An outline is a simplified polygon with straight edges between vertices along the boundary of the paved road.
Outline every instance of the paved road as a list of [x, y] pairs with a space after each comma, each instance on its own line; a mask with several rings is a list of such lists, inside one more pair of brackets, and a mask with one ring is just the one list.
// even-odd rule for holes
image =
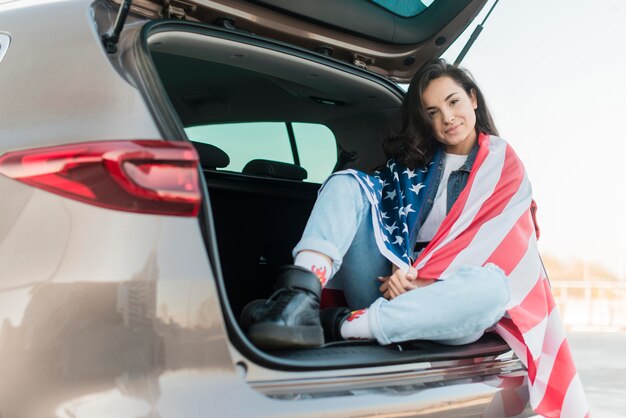
[[621, 418], [626, 417], [626, 333], [593, 333], [571, 332], [568, 336], [573, 355], [590, 405], [592, 418]]

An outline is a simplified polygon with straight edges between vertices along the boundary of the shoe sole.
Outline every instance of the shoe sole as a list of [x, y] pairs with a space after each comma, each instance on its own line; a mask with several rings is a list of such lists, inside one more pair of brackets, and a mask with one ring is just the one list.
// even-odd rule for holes
[[250, 325], [247, 335], [251, 342], [260, 348], [274, 349], [287, 348], [291, 348], [318, 347], [324, 344], [324, 337], [322, 327], [313, 325], [309, 326], [288, 326], [273, 324], [258, 323]]

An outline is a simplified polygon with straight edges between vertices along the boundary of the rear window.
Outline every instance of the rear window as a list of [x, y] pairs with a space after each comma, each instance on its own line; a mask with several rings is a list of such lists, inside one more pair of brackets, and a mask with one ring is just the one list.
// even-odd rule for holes
[[402, 1], [394, 0], [369, 0], [374, 3], [401, 17], [412, 17], [420, 14], [434, 2], [434, 0], [412, 0], [414, 1], [406, 0]]
[[208, 143], [222, 149], [230, 158], [230, 164], [222, 170], [240, 172], [249, 161], [256, 159], [261, 159], [284, 162], [299, 165], [307, 170], [308, 176], [305, 181], [321, 183], [330, 175], [337, 161], [337, 151], [335, 137], [329, 128], [320, 124], [280, 122], [252, 122], [244, 123], [215, 124], [191, 127], [185, 129], [187, 136], [191, 141]]

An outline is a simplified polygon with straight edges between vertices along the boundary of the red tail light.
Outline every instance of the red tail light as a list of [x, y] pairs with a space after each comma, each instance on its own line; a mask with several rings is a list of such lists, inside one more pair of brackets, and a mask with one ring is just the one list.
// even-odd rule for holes
[[201, 198], [198, 179], [198, 155], [191, 144], [148, 140], [110, 141], [83, 143], [11, 152], [0, 157], [0, 174], [47, 191], [87, 203], [107, 208], [133, 212], [185, 216], [196, 216], [200, 206]]

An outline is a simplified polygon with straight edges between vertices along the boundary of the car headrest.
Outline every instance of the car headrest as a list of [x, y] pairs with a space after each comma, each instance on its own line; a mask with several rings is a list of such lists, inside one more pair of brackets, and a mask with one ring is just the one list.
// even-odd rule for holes
[[307, 178], [308, 174], [306, 170], [303, 168], [294, 164], [268, 160], [256, 159], [248, 162], [243, 169], [242, 173], [244, 174], [253, 175], [276, 178], [295, 180], [301, 181]]
[[229, 165], [230, 159], [228, 155], [224, 151], [217, 147], [213, 145], [205, 143], [195, 142], [192, 141], [192, 143], [196, 149], [199, 155], [200, 161], [201, 166], [206, 169], [210, 169], [223, 168]]

